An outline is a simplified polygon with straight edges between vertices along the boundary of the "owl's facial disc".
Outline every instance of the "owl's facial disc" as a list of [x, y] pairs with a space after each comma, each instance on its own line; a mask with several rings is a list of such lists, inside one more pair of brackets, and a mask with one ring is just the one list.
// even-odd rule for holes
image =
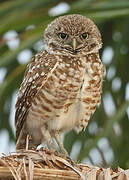
[[101, 36], [98, 29], [94, 23], [89, 19], [83, 16], [79, 15], [69, 15], [65, 16], [62, 16], [56, 19], [49, 25], [45, 31], [45, 44], [49, 47], [48, 50], [51, 49], [54, 51], [58, 51], [61, 53], [72, 54], [92, 52], [98, 51], [101, 47], [102, 42], [101, 41]]

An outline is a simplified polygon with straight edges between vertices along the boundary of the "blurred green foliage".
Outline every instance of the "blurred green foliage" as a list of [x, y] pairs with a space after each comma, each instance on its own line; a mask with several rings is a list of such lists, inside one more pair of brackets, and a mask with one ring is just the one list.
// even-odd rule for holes
[[[103, 100], [101, 105], [91, 119], [88, 126], [91, 127], [92, 132], [87, 128], [85, 132], [78, 134], [74, 131], [72, 131], [66, 134], [64, 140], [64, 144], [69, 153], [71, 152], [73, 146], [78, 141], [81, 147], [81, 148], [77, 155], [77, 160], [81, 161], [88, 158], [91, 163], [95, 164], [94, 159], [90, 154], [91, 150], [95, 148], [99, 153], [101, 157], [101, 166], [109, 166], [115, 167], [119, 166], [125, 168], [129, 168], [129, 119], [127, 115], [127, 110], [129, 103], [125, 98], [128, 92], [126, 91], [127, 87], [127, 83], [129, 83], [129, 6], [129, 0], [64, 0], [62, 0], [70, 5], [70, 9], [66, 14], [81, 14], [92, 19], [98, 26], [101, 32], [103, 41], [103, 48], [100, 52], [102, 57], [108, 46], [113, 49], [113, 56], [110, 62], [106, 63], [106, 67], [108, 76], [105, 77], [103, 88], [103, 97], [105, 97], [107, 93], [110, 93], [116, 109], [114, 115], [107, 115], [105, 110]], [[48, 15], [48, 11], [62, 1], [58, 0], [10, 0], [12, 1], [7, 0], [3, 1], [0, 1], [0, 69], [4, 67], [7, 71], [4, 80], [0, 85], [0, 130], [7, 129], [10, 136], [10, 140], [14, 140], [15, 138], [11, 127], [9, 121], [10, 108], [5, 108], [10, 106], [13, 92], [18, 89], [22, 80], [26, 65], [20, 65], [17, 60], [18, 53], [27, 48], [32, 50], [34, 55], [36, 52], [33, 46], [38, 40], [42, 39], [43, 32], [48, 23], [52, 21], [55, 17], [51, 17]], [[14, 30], [18, 33], [18, 37], [20, 40], [20, 46], [14, 50], [10, 50], [5, 39], [3, 39], [3, 35], [10, 30]], [[105, 158], [104, 151], [100, 148], [98, 142], [104, 137], [108, 139], [109, 147], [113, 153], [113, 158], [111, 162], [108, 162]], [[118, 79], [121, 85], [120, 88], [113, 88], [113, 86], [118, 86], [114, 83]], [[28, 25], [35, 25], [36, 28], [29, 30], [25, 30]], [[97, 131], [94, 132], [94, 123], [98, 126]], [[114, 72], [114, 75], [110, 76], [112, 68]], [[108, 102], [106, 106], [111, 106]], [[106, 56], [110, 56], [108, 52]]]

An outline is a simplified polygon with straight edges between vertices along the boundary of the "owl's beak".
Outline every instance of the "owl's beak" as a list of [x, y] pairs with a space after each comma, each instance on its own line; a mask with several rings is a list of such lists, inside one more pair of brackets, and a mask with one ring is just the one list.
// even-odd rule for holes
[[73, 38], [72, 43], [73, 50], [75, 51], [77, 47], [77, 42], [75, 38]]

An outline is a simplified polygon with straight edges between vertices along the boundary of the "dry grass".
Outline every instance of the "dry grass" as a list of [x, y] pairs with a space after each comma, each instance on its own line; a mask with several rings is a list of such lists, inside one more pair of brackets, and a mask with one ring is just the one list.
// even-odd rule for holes
[[57, 180], [61, 179], [66, 180], [74, 180], [78, 179], [87, 180], [127, 180], [129, 179], [129, 170], [124, 170], [120, 168], [118, 168], [115, 173], [111, 168], [105, 169], [93, 166], [89, 166], [84, 164], [74, 164], [73, 166], [72, 162], [65, 159], [51, 152], [44, 148], [39, 151], [25, 150], [14, 153], [12, 153], [8, 156], [3, 155], [0, 159], [0, 180], [6, 179], [7, 180], [23, 180], [21, 179], [30, 180], [34, 180], [38, 179], [45, 180], [52, 180], [56, 179]]

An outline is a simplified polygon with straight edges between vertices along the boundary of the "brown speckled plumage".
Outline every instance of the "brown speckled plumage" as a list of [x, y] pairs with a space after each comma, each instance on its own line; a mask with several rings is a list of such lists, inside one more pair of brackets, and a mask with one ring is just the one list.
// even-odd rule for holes
[[[52, 137], [54, 137], [63, 153], [68, 154], [64, 148], [60, 138], [62, 132], [75, 128], [79, 131], [85, 129], [91, 116], [94, 112], [96, 108], [101, 102], [102, 83], [105, 73], [105, 69], [99, 57], [99, 50], [102, 45], [100, 34], [95, 24], [91, 20], [79, 15], [70, 15], [64, 16], [58, 18], [54, 21], [46, 28], [44, 36], [44, 50], [33, 56], [31, 61], [27, 68], [24, 79], [20, 87], [18, 99], [16, 105], [15, 123], [16, 127], [16, 138], [17, 142], [16, 147], [18, 149], [25, 148], [27, 134], [31, 136], [31, 139], [29, 143], [29, 149], [42, 143], [46, 142], [51, 149], [55, 149]], [[63, 40], [60, 36], [60, 32], [67, 35]], [[87, 37], [83, 40], [82, 33], [86, 33]]]

